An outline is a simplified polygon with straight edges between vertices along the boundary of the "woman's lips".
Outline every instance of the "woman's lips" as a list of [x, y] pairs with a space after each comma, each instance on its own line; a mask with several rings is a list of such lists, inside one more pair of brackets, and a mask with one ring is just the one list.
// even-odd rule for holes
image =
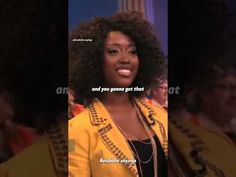
[[131, 70], [130, 69], [122, 68], [120, 69], [117, 70], [117, 71], [120, 76], [127, 77], [131, 76]]

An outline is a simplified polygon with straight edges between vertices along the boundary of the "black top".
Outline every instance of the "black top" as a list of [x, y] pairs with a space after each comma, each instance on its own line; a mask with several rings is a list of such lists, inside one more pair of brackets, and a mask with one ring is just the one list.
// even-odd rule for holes
[[[145, 139], [147, 140], [142, 140], [142, 141], [148, 144], [145, 144], [139, 141], [132, 141], [132, 142], [135, 147], [135, 150], [133, 146], [132, 146], [130, 141], [128, 141], [130, 146], [135, 154], [136, 154], [136, 150], [138, 152], [139, 158], [143, 161], [148, 161], [150, 158], [152, 154], [152, 146], [150, 142], [150, 139]], [[167, 177], [167, 171], [168, 169], [167, 165], [167, 161], [163, 150], [159, 141], [159, 140], [155, 134], [154, 139], [155, 141], [157, 146], [157, 150], [158, 166], [158, 177]], [[153, 156], [151, 159], [148, 163], [143, 163], [140, 161], [135, 157], [136, 159], [136, 163], [138, 170], [139, 176], [142, 177], [140, 169], [139, 164], [141, 164], [141, 166], [143, 177], [154, 177], [154, 171], [153, 160]]]

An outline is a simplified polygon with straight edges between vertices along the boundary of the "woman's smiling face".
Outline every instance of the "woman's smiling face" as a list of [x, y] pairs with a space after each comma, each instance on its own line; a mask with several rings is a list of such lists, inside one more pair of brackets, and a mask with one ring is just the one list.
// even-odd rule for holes
[[104, 87], [127, 87], [131, 86], [137, 75], [139, 66], [139, 60], [136, 49], [135, 43], [126, 35], [119, 31], [113, 31], [109, 33], [108, 33], [107, 37], [105, 41], [104, 52], [104, 56], [103, 69], [105, 81]]

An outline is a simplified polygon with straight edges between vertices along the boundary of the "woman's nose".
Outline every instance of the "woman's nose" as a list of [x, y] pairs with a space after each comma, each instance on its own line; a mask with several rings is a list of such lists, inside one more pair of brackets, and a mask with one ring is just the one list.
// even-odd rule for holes
[[130, 62], [129, 56], [130, 57], [128, 54], [129, 53], [124, 52], [124, 54], [123, 52], [120, 58], [120, 62], [126, 64]]

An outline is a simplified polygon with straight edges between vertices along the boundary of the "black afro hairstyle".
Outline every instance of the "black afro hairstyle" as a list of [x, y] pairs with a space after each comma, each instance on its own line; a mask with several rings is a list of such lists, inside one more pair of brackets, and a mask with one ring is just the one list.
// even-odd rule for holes
[[[103, 69], [103, 53], [105, 40], [109, 32], [114, 31], [120, 31], [131, 38], [134, 42], [136, 46], [140, 64], [139, 71], [131, 87], [137, 86], [140, 87], [149, 88], [155, 76], [161, 73], [164, 61], [163, 53], [162, 53], [159, 42], [154, 33], [152, 27], [149, 22], [142, 18], [142, 14], [134, 11], [115, 14], [117, 15], [106, 18], [96, 18], [88, 22], [80, 24], [70, 35], [70, 73], [69, 86], [75, 91], [76, 100], [84, 103], [88, 103], [96, 97], [100, 97], [103, 93], [97, 92], [92, 92], [91, 89], [96, 87], [103, 86], [104, 82]], [[144, 94], [141, 92], [130, 92], [130, 96], [134, 96], [138, 97]]]

